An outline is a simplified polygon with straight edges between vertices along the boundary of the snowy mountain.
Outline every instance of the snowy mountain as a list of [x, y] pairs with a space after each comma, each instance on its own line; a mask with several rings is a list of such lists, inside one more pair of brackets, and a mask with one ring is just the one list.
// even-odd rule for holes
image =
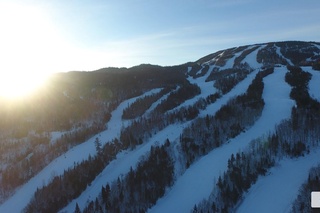
[[130, 68], [106, 68], [91, 72], [73, 72], [56, 74], [51, 80], [47, 90], [41, 92], [23, 106], [18, 106], [11, 110], [1, 109], [0, 134], [1, 141], [0, 188], [0, 212], [263, 212], [311, 212], [310, 191], [319, 191], [320, 157], [320, 43], [312, 42], [289, 41], [249, 45], [222, 50], [204, 57], [196, 61], [172, 67], [164, 67], [146, 64]]

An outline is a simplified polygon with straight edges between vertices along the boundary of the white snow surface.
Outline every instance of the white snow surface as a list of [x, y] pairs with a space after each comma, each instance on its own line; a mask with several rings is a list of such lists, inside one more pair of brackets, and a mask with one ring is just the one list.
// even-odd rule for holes
[[[215, 180], [227, 169], [227, 162], [231, 155], [246, 148], [251, 140], [273, 131], [276, 124], [290, 117], [291, 109], [296, 103], [288, 97], [292, 88], [285, 82], [284, 78], [287, 71], [286, 66], [276, 68], [274, 73], [264, 78], [265, 87], [263, 93], [265, 104], [262, 115], [252, 127], [226, 144], [212, 151], [193, 164], [180, 176], [174, 184], [149, 212], [189, 212], [193, 206], [209, 196], [215, 184]], [[107, 123], [108, 129], [98, 134], [87, 141], [71, 149], [63, 155], [57, 158], [34, 177], [16, 191], [17, 192], [0, 206], [0, 212], [21, 212], [30, 201], [36, 189], [50, 182], [54, 176], [62, 175], [65, 170], [74, 166], [74, 162], [80, 162], [97, 153], [93, 142], [97, 136], [103, 144], [119, 136], [122, 127], [129, 125], [130, 121], [122, 121], [121, 116], [124, 109], [138, 98], [158, 92], [162, 89], [154, 89], [138, 97], [132, 98], [123, 102], [112, 113], [111, 120]], [[289, 184], [295, 189], [289, 188], [283, 189], [284, 194], [278, 199], [287, 203], [282, 206], [276, 203], [277, 209], [268, 212], [280, 212], [290, 210], [292, 200], [297, 195], [297, 190], [306, 178], [308, 170], [315, 163], [320, 163], [318, 159], [320, 149], [303, 158], [282, 160], [279, 165], [271, 170], [271, 175], [259, 178], [257, 182], [247, 195], [245, 201], [239, 206], [239, 211], [251, 212], [249, 208], [260, 207], [259, 210], [264, 209], [257, 205], [266, 199], [263, 189], [275, 183], [274, 188], [284, 186], [285, 176], [291, 180], [296, 179]], [[95, 199], [101, 191], [101, 187], [115, 180], [130, 171], [130, 167], [135, 168], [137, 164], [149, 151], [151, 146], [161, 144], [168, 138], [171, 142], [176, 143], [184, 128], [189, 125], [190, 121], [183, 124], [173, 124], [160, 131], [145, 143], [130, 151], [124, 151], [118, 154], [116, 159], [111, 162], [95, 179], [79, 197], [75, 199], [60, 212], [73, 212], [77, 202], [82, 210], [89, 200]], [[256, 69], [230, 91], [200, 113], [200, 117], [209, 114], [213, 115], [232, 98], [245, 92], [259, 70]], [[201, 94], [185, 102], [179, 107], [191, 105], [201, 97], [213, 94], [216, 90], [213, 86], [213, 82], [205, 82], [205, 80], [215, 66], [211, 66], [205, 76], [194, 79], [187, 79], [192, 83], [196, 83], [201, 89]], [[320, 72], [315, 71], [310, 68], [306, 69], [302, 68], [313, 75], [309, 85], [310, 96], [320, 100], [319, 88]], [[256, 54], [261, 47], [247, 56], [244, 60], [252, 66], [261, 66], [256, 60]], [[166, 94], [150, 107], [146, 114], [155, 108], [167, 95]], [[223, 68], [233, 65], [234, 59], [244, 51], [236, 54]], [[268, 195], [272, 197], [272, 191], [268, 191]], [[290, 179], [287, 173], [294, 177]], [[261, 199], [255, 202], [254, 198]], [[296, 167], [296, 171], [290, 171]]]
[[234, 64], [234, 60], [243, 53], [243, 51], [247, 50], [247, 48], [239, 52], [235, 53], [233, 57], [227, 60], [226, 64], [223, 66], [222, 66], [220, 70], [228, 69], [233, 68]]
[[119, 176], [124, 175], [130, 171], [130, 166], [134, 169], [142, 157], [150, 151], [151, 146], [164, 144], [164, 143], [167, 138], [171, 141], [173, 141], [177, 139], [182, 131], [186, 126], [186, 124], [175, 124], [167, 127], [153, 136], [148, 142], [141, 145], [132, 151], [124, 151], [118, 154], [116, 159], [111, 162], [95, 179], [78, 198], [75, 199], [59, 212], [74, 212], [75, 208], [77, 202], [81, 210], [86, 206], [88, 201], [94, 200], [99, 194], [101, 191], [102, 186], [104, 186], [108, 183], [110, 184], [118, 178]]
[[[190, 122], [187, 122], [183, 124], [177, 124], [171, 125], [167, 127], [163, 130], [159, 132], [154, 136], [146, 143], [140, 146], [136, 149], [132, 151], [128, 151], [120, 153], [115, 160], [106, 167], [97, 177], [89, 187], [77, 198], [72, 201], [68, 206], [64, 208], [61, 212], [72, 212], [75, 208], [77, 202], [79, 206], [82, 210], [88, 201], [93, 199], [99, 195], [102, 186], [105, 186], [107, 182], [111, 183], [113, 181], [120, 175], [129, 172], [130, 167], [134, 168], [138, 162], [141, 157], [147, 153], [150, 149], [151, 145], [162, 144], [167, 138], [173, 143], [180, 135], [185, 127], [189, 125]], [[210, 73], [214, 67], [210, 67], [207, 74], [205, 76], [197, 78], [198, 79], [189, 78], [189, 82], [198, 84], [201, 89], [201, 94], [193, 98], [182, 104], [184, 106], [190, 105], [198, 100], [199, 97], [205, 97], [210, 94], [212, 94], [216, 91], [213, 86], [213, 82], [205, 82], [205, 80]], [[234, 93], [243, 90], [240, 94], [244, 92], [252, 81], [258, 71], [257, 71], [249, 75], [244, 81], [242, 81], [246, 83], [239, 84], [234, 88], [234, 92], [231, 92], [231, 96], [227, 94], [224, 98], [223, 97], [216, 108], [217, 110], [225, 103], [231, 98], [239, 93]], [[164, 97], [155, 102], [155, 105], [157, 105]]]
[[246, 195], [245, 194], [244, 200], [239, 207], [236, 212], [241, 213], [250, 213], [257, 212], [261, 213], [278, 212], [284, 212], [282, 213], [290, 212], [292, 205], [298, 194], [300, 186], [307, 180], [309, 171], [313, 167], [318, 165], [320, 161], [320, 147], [309, 154], [309, 155], [295, 159], [288, 159], [288, 158], [281, 160], [277, 166], [270, 169], [270, 175], [259, 177], [256, 183], [251, 187]]
[[240, 82], [228, 93], [224, 95], [215, 102], [212, 104], [208, 105], [206, 109], [200, 112], [199, 116], [201, 117], [205, 117], [208, 114], [214, 115], [221, 107], [227, 103], [230, 99], [234, 97], [242, 94], [245, 93], [248, 87], [251, 83], [254, 78], [259, 71], [258, 69], [249, 74], [244, 80]]
[[289, 65], [293, 65], [293, 63], [291, 62], [292, 61], [284, 57], [280, 50], [280, 47], [279, 47], [275, 45], [274, 45], [276, 48], [276, 52], [279, 56], [284, 58], [287, 62]]
[[312, 77], [310, 81], [309, 82], [309, 92], [310, 96], [318, 101], [320, 101], [320, 71], [313, 70], [311, 67], [303, 67], [302, 69], [312, 74]]
[[162, 96], [162, 97], [152, 104], [148, 110], [146, 110], [145, 115], [147, 115], [151, 113], [161, 102], [167, 99], [170, 94], [176, 91], [181, 87], [179, 86], [177, 86], [177, 88], [170, 92]]
[[[251, 68], [256, 69], [262, 67], [262, 64], [257, 62], [257, 55], [258, 51], [266, 47], [266, 45], [263, 45], [261, 46], [246, 56], [241, 62], [242, 63], [247, 63], [249, 64]], [[253, 48], [256, 46], [252, 47]]]
[[[117, 155], [117, 158], [108, 165], [95, 179], [89, 187], [77, 198], [72, 201], [68, 206], [61, 210], [61, 212], [73, 212], [77, 202], [81, 210], [86, 206], [87, 202], [97, 197], [101, 191], [101, 187], [116, 180], [120, 175], [128, 173], [130, 171], [130, 167], [135, 168], [136, 164], [139, 162], [140, 158], [149, 152], [152, 145], [162, 144], [168, 138], [172, 142], [176, 142], [183, 130], [185, 128], [192, 122], [190, 121], [183, 124], [175, 124], [171, 125], [160, 131], [155, 135], [146, 143], [136, 148], [135, 150], [123, 152]], [[201, 93], [203, 93], [205, 98], [208, 94], [212, 94], [215, 90], [212, 82], [205, 82], [205, 80], [213, 68], [214, 67], [210, 67], [207, 75], [196, 79], [191, 78], [189, 79], [191, 83], [197, 83], [201, 89]], [[255, 75], [259, 71], [257, 71], [249, 75], [246, 79], [242, 80], [247, 83], [243, 84], [245, 85], [239, 84], [234, 88], [234, 91], [244, 90], [240, 94], [244, 92], [252, 81]], [[235, 92], [231, 92], [231, 96], [227, 94], [225, 98], [223, 98], [220, 104], [216, 108], [217, 110], [225, 103], [231, 98], [237, 94]], [[183, 107], [189, 105], [197, 101], [199, 97], [197, 96], [188, 101], [187, 103], [183, 103]], [[159, 99], [156, 103], [160, 103]]]
[[103, 144], [119, 136], [121, 128], [126, 124], [121, 122], [121, 118], [123, 110], [129, 105], [134, 102], [137, 98], [153, 94], [159, 92], [159, 89], [154, 89], [147, 92], [140, 96], [129, 99], [123, 102], [119, 105], [117, 109], [112, 112], [112, 116], [108, 124], [108, 129], [94, 136], [87, 141], [79, 145], [74, 147], [64, 154], [54, 160], [35, 176], [17, 190], [14, 195], [4, 202], [0, 207], [0, 212], [11, 212], [9, 213], [21, 212], [27, 205], [37, 189], [47, 184], [52, 180], [54, 176], [62, 175], [65, 172], [63, 171], [74, 166], [74, 162], [80, 162], [87, 159], [89, 155], [94, 156], [96, 153], [96, 149], [94, 143], [95, 138], [98, 137]]
[[251, 140], [273, 131], [276, 124], [280, 123], [281, 120], [289, 118], [291, 113], [291, 109], [294, 104], [294, 101], [290, 100], [289, 96], [291, 89], [284, 79], [286, 71], [287, 71], [285, 67], [276, 68], [274, 73], [268, 76], [264, 79], [265, 87], [263, 94], [263, 98], [265, 102], [265, 106], [263, 110], [262, 115], [250, 129], [233, 139], [227, 144], [215, 149], [190, 166], [184, 174], [180, 177], [179, 177], [174, 185], [163, 198], [159, 199], [155, 206], [148, 211], [152, 213], [173, 212], [190, 212], [193, 206], [209, 196], [214, 186], [216, 180], [227, 168], [227, 162], [233, 152], [234, 154], [248, 146]]
[[216, 66], [210, 66], [207, 73], [203, 76], [196, 78], [194, 78], [190, 76], [186, 79], [192, 84], [194, 84], [198, 85], [201, 91], [202, 92], [198, 95], [192, 98], [187, 100], [178, 106], [173, 109], [168, 111], [168, 113], [181, 108], [182, 107], [186, 107], [191, 106], [197, 102], [200, 98], [206, 98], [208, 95], [213, 94], [216, 92], [217, 92], [217, 90], [214, 86], [214, 82], [212, 81], [206, 82], [206, 80], [215, 67]]

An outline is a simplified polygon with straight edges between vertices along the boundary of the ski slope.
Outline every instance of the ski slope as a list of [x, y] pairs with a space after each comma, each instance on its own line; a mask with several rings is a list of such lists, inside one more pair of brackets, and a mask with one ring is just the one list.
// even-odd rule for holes
[[312, 76], [311, 80], [309, 82], [309, 92], [310, 96], [318, 101], [320, 101], [320, 71], [313, 70], [312, 67], [304, 67], [302, 68], [305, 72], [306, 71], [313, 75]]
[[152, 137], [148, 142], [141, 145], [137, 147], [131, 151], [124, 151], [118, 154], [116, 159], [111, 162], [95, 179], [86, 189], [79, 197], [70, 202], [68, 206], [61, 210], [60, 212], [74, 212], [75, 208], [77, 202], [81, 210], [87, 205], [87, 201], [94, 200], [98, 196], [101, 191], [102, 186], [104, 186], [108, 183], [110, 184], [114, 181], [116, 181], [119, 176], [124, 175], [130, 171], [130, 166], [134, 169], [143, 156], [150, 151], [151, 146], [160, 145], [164, 144], [165, 140], [168, 139], [171, 141], [178, 139], [180, 134], [187, 124], [182, 125], [180, 124], [175, 124], [167, 127]]
[[208, 114], [213, 115], [224, 105], [232, 98], [236, 96], [240, 95], [246, 92], [247, 89], [256, 75], [259, 71], [258, 69], [249, 74], [244, 80], [240, 82], [228, 93], [224, 95], [215, 102], [215, 103], [208, 105], [206, 109], [201, 111], [200, 112], [199, 116], [201, 117], [205, 117]]
[[282, 121], [281, 120], [289, 118], [291, 113], [291, 109], [294, 103], [289, 97], [291, 89], [289, 85], [284, 80], [286, 69], [284, 66], [275, 70], [274, 74], [269, 75], [264, 79], [265, 87], [263, 94], [265, 105], [261, 116], [252, 128], [233, 139], [227, 144], [215, 149], [192, 165], [190, 167], [176, 182], [172, 189], [163, 198], [159, 199], [156, 205], [148, 211], [151, 213], [174, 212], [190, 212], [193, 206], [209, 196], [214, 186], [215, 181], [227, 168], [227, 162], [233, 152], [234, 154], [244, 148], [249, 144], [251, 140], [273, 131], [276, 124]]
[[[105, 186], [107, 182], [111, 183], [111, 182], [116, 180], [119, 175], [125, 174], [129, 172], [131, 167], [135, 168], [136, 164], [140, 161], [138, 160], [149, 151], [151, 146], [157, 144], [161, 144], [168, 138], [172, 142], [176, 141], [179, 137], [185, 127], [189, 125], [191, 121], [181, 124], [176, 124], [168, 126], [164, 130], [160, 131], [150, 139], [144, 145], [138, 146], [135, 150], [131, 151], [127, 151], [118, 155], [116, 159], [102, 171], [93, 182], [80, 196], [72, 201], [68, 206], [64, 208], [61, 212], [73, 212], [77, 202], [81, 210], [85, 207], [87, 201], [94, 199], [99, 195], [102, 186]], [[235, 87], [233, 90], [217, 101], [215, 109], [217, 110], [227, 102], [231, 98], [237, 95], [241, 94], [245, 92], [255, 76], [258, 71], [257, 69], [256, 71], [252, 73], [245, 79], [237, 85]], [[215, 91], [212, 82], [205, 82], [205, 80], [209, 74], [213, 67], [211, 67], [206, 75], [197, 79], [188, 79], [193, 83], [197, 83], [201, 90], [201, 96], [205, 97], [209, 94], [213, 94]], [[197, 96], [183, 103], [182, 106], [187, 106], [194, 103], [198, 100], [199, 96]], [[160, 103], [160, 99], [154, 103]]]
[[[107, 182], [111, 183], [117, 179], [119, 175], [128, 173], [131, 167], [135, 168], [141, 157], [147, 153], [152, 145], [161, 144], [168, 138], [172, 142], [176, 142], [183, 130], [183, 129], [190, 125], [191, 121], [181, 124], [175, 124], [171, 125], [160, 131], [150, 139], [144, 144], [138, 147], [132, 151], [127, 151], [118, 155], [116, 159], [107, 166], [97, 177], [87, 189], [77, 198], [72, 201], [68, 206], [64, 208], [61, 212], [73, 212], [77, 202], [81, 210], [85, 207], [87, 201], [94, 199], [99, 195], [102, 186], [105, 186]], [[251, 74], [234, 88], [234, 90], [227, 94], [222, 98], [217, 101], [217, 110], [231, 98], [237, 95], [245, 92], [247, 88], [250, 84], [258, 71]], [[206, 83], [201, 84], [201, 82], [204, 82], [206, 78], [204, 77], [197, 80], [195, 80], [194, 83], [200, 83], [199, 85], [202, 93], [208, 94], [215, 90], [211, 81], [210, 86]], [[197, 101], [199, 97], [197, 96], [189, 100], [188, 105]], [[156, 103], [160, 104], [160, 99]], [[186, 103], [184, 103], [184, 106], [187, 106]]]
[[287, 158], [280, 161], [277, 166], [270, 169], [270, 175], [266, 176], [260, 176], [255, 184], [251, 187], [246, 195], [245, 194], [244, 200], [239, 207], [236, 212], [240, 213], [257, 212], [261, 213], [278, 212], [286, 213], [291, 211], [292, 203], [296, 198], [300, 187], [308, 178], [309, 170], [313, 167], [318, 165], [320, 161], [320, 147], [304, 157], [301, 157], [297, 159], [289, 159]]
[[[163, 144], [167, 138], [176, 148], [175, 158], [176, 156], [175, 168], [177, 180], [171, 188], [167, 189], [165, 196], [159, 199], [156, 204], [147, 212], [190, 212], [194, 205], [207, 198], [210, 194], [218, 177], [227, 169], [227, 162], [231, 155], [247, 148], [251, 140], [274, 131], [274, 127], [284, 119], [290, 118], [292, 108], [296, 103], [288, 97], [292, 88], [284, 81], [287, 70], [285, 66], [275, 67], [275, 72], [264, 78], [265, 87], [263, 93], [265, 104], [261, 117], [257, 120], [253, 126], [222, 146], [213, 150], [195, 162], [185, 171], [183, 166], [178, 160], [180, 156], [179, 137], [185, 128], [190, 125], [192, 121], [170, 125], [155, 134], [148, 140], [133, 149], [120, 152], [116, 157], [94, 180], [79, 197], [71, 201], [60, 213], [73, 212], [77, 203], [81, 209], [98, 196], [102, 187], [113, 182], [120, 176], [125, 175], [129, 172], [131, 167], [134, 169], [139, 161], [150, 151], [150, 147]], [[270, 174], [259, 178], [245, 196], [243, 202], [239, 204], [237, 211], [242, 212], [288, 212], [291, 208], [291, 203], [296, 197], [301, 184], [306, 180], [310, 168], [320, 163], [320, 148], [299, 159], [283, 159], [274, 168], [270, 169]], [[123, 101], [113, 112], [110, 121], [106, 124], [108, 129], [94, 136], [85, 142], [74, 147], [54, 160], [34, 177], [25, 184], [16, 190], [13, 196], [3, 203], [0, 207], [0, 212], [21, 212], [30, 201], [37, 189], [49, 183], [55, 176], [62, 175], [65, 170], [74, 166], [74, 163], [80, 162], [96, 154], [96, 148], [94, 144], [95, 138], [99, 138], [102, 145], [115, 138], [119, 138], [121, 129], [131, 124], [132, 120], [122, 120], [123, 110], [139, 98], [160, 92], [161, 88], [148, 91], [140, 96]], [[207, 78], [216, 67], [221, 70], [232, 68], [234, 64], [234, 60], [245, 51], [255, 47], [259, 47], [244, 58], [240, 63], [247, 63], [255, 70], [240, 82], [229, 92], [199, 112], [199, 117], [204, 117], [208, 114], [213, 115], [232, 98], [244, 93], [263, 65], [257, 62], [257, 55], [259, 51], [269, 45], [262, 44], [249, 46], [245, 49], [234, 54], [232, 58], [226, 59], [225, 65], [221, 67], [212, 64], [226, 52], [224, 51], [212, 59], [202, 64], [202, 68], [197, 73], [201, 72], [205, 64], [209, 65], [209, 70], [205, 75], [197, 78], [187, 77], [188, 82], [199, 85], [201, 90], [200, 94], [186, 101], [172, 110], [193, 105], [201, 98], [205, 98], [209, 95], [217, 92], [213, 81], [206, 82]], [[314, 70], [310, 67], [301, 68], [313, 75], [309, 83], [309, 94], [320, 102], [320, 72]], [[169, 93], [164, 95], [152, 104], [143, 116], [147, 116], [164, 100], [173, 92], [179, 89], [178, 85], [177, 88]], [[293, 65], [291, 60], [283, 56], [279, 47], [275, 45], [274, 51], [291, 65]], [[51, 144], [64, 133], [61, 132], [53, 132]], [[193, 68], [189, 67], [188, 72]]]
[[[266, 47], [266, 45], [263, 45], [261, 46], [246, 56], [245, 59], [242, 60], [241, 63], [247, 63], [249, 64], [251, 68], [255, 69], [259, 68], [263, 66], [261, 63], [257, 62], [257, 55], [259, 51], [260, 50]], [[251, 49], [254, 48], [253, 46]]]
[[89, 155], [94, 156], [96, 153], [96, 149], [94, 143], [95, 138], [98, 137], [103, 144], [119, 136], [121, 128], [124, 125], [121, 121], [122, 112], [126, 107], [132, 103], [138, 98], [142, 97], [156, 93], [160, 91], [160, 89], [156, 89], [149, 91], [140, 96], [129, 99], [123, 102], [119, 105], [117, 109], [112, 112], [112, 116], [108, 124], [108, 129], [94, 136], [85, 142], [81, 144], [74, 147], [64, 154], [54, 160], [35, 176], [22, 186], [7, 200], [0, 206], [0, 213], [11, 212], [9, 213], [21, 212], [27, 205], [37, 189], [47, 184], [52, 180], [54, 176], [62, 175], [65, 172], [63, 171], [74, 166], [74, 162], [80, 162], [87, 159]]

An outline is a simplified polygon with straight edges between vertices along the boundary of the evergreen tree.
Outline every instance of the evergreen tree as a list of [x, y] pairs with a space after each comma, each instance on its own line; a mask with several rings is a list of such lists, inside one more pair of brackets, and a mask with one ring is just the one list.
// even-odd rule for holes
[[81, 211], [77, 202], [76, 205], [74, 213], [81, 213]]

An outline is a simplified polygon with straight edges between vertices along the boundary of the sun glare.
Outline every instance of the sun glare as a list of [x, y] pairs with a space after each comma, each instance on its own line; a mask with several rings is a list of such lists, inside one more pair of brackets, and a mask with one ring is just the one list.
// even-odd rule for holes
[[2, 73], [1, 75], [0, 86], [0, 95], [2, 98], [11, 99], [15, 99], [28, 97], [28, 95], [32, 95], [36, 90], [41, 88], [45, 83], [48, 76], [41, 75], [37, 74], [27, 73], [29, 74], [24, 75], [20, 73], [16, 73], [10, 72], [12, 73]]
[[48, 17], [43, 9], [26, 5], [6, 3], [0, 3], [0, 78], [0, 96], [8, 98], [16, 98], [23, 97], [34, 91], [42, 85], [49, 74], [56, 72], [65, 70], [58, 70], [59, 66], [63, 65], [63, 61], [60, 60], [65, 54], [62, 47], [65, 43]]

